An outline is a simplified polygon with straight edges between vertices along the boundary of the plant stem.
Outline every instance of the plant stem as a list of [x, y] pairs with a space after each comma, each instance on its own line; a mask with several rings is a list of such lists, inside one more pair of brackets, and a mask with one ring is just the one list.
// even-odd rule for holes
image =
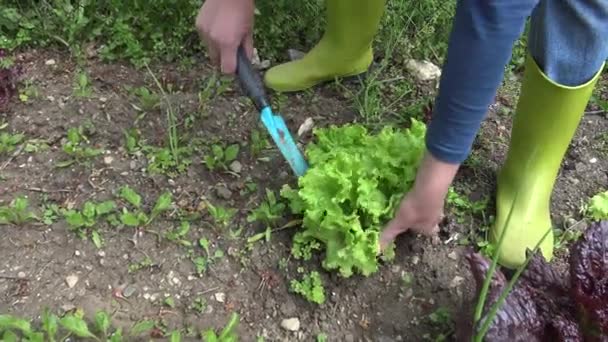
[[146, 63], [145, 66], [155, 82], [164, 99], [167, 104], [167, 120], [169, 127], [169, 134], [168, 134], [170, 149], [176, 164], [179, 164], [179, 160], [177, 135], [176, 120], [171, 102], [168, 97], [158, 80]]

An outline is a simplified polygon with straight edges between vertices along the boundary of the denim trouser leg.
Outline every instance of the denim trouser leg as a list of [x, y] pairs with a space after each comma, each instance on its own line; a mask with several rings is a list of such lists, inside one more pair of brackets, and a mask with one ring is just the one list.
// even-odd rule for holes
[[528, 44], [529, 50], [538, 65], [551, 80], [566, 86], [575, 86], [583, 84], [592, 78], [608, 57], [608, 0], [541, 0], [532, 13]]

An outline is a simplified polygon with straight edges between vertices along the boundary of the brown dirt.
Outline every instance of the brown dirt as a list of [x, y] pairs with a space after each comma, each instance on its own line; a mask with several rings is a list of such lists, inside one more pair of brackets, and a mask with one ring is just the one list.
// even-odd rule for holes
[[[187, 239], [194, 241], [204, 237], [211, 241], [211, 251], [222, 250], [226, 256], [214, 262], [203, 276], [198, 276], [185, 248], [150, 233], [98, 225], [105, 244], [99, 251], [90, 240], [79, 239], [61, 219], [50, 225], [1, 226], [0, 312], [35, 319], [45, 306], [58, 313], [79, 306], [91, 315], [101, 309], [114, 314], [114, 324], [126, 328], [143, 319], [157, 320], [171, 329], [190, 327], [194, 331], [223, 326], [233, 310], [241, 313], [240, 335], [245, 342], [262, 335], [269, 341], [313, 340], [321, 331], [334, 341], [421, 341], [451, 331], [449, 327], [430, 321], [429, 314], [444, 307], [455, 317], [471, 294], [472, 282], [461, 254], [466, 247], [457, 242], [484, 221], [478, 216], [460, 222], [454, 211], [449, 211], [439, 241], [429, 241], [409, 234], [398, 239], [397, 259], [372, 276], [342, 279], [333, 274], [323, 273], [328, 301], [319, 307], [289, 292], [289, 281], [297, 276], [296, 266], [319, 269], [319, 259], [303, 264], [290, 259], [290, 240], [295, 228], [274, 232], [270, 243], [258, 242], [250, 251], [243, 240], [264, 228], [246, 221], [246, 214], [263, 196], [265, 187], [276, 190], [284, 183], [294, 181], [275, 150], [265, 151], [268, 161], [259, 161], [244, 145], [238, 159], [244, 168], [238, 175], [208, 170], [201, 164], [202, 154], [196, 151], [186, 172], [173, 177], [146, 173], [146, 156], [125, 153], [124, 130], [137, 126], [147, 144], [161, 146], [166, 136], [166, 120], [161, 110], [151, 110], [135, 124], [140, 112], [132, 105], [138, 102], [126, 91], [125, 86], [155, 86], [147, 72], [122, 65], [90, 61], [86, 68], [92, 80], [93, 94], [86, 99], [71, 96], [77, 66], [61, 53], [33, 50], [18, 57], [25, 67], [27, 78], [40, 94], [26, 103], [15, 100], [8, 111], [0, 115], [12, 132], [23, 132], [29, 138], [48, 139], [50, 150], [0, 157], [0, 204], [5, 204], [18, 195], [26, 195], [39, 215], [44, 202], [80, 208], [86, 200], [112, 199], [121, 186], [128, 184], [140, 193], [148, 210], [162, 191], [170, 189], [176, 205], [172, 211], [152, 223], [148, 230], [163, 233], [179, 225], [179, 210], [196, 215]], [[186, 72], [173, 65], [154, 70], [164, 85], [172, 84], [178, 94], [171, 95], [182, 125], [190, 114], [196, 114], [191, 127], [180, 126], [180, 137], [191, 141], [235, 143], [248, 141], [259, 120], [248, 100], [232, 89], [209, 99], [203, 112], [199, 110], [198, 90], [212, 74], [205, 65]], [[608, 186], [606, 141], [598, 138], [608, 130], [606, 116], [592, 114], [585, 117], [566, 158], [556, 186], [553, 208], [556, 225], [569, 224], [579, 219], [580, 203]], [[503, 114], [514, 109], [514, 82], [502, 92], [481, 130], [473, 156], [460, 171], [455, 187], [475, 199], [493, 194], [494, 176], [505, 156], [511, 116]], [[314, 117], [317, 126], [353, 121], [357, 112], [328, 85], [311, 92], [280, 97], [282, 112], [294, 133], [307, 117]], [[66, 169], [55, 168], [56, 162], [66, 158], [60, 146], [68, 128], [91, 122], [91, 142], [106, 151], [89, 165], [75, 164]], [[238, 209], [237, 218], [229, 229], [244, 228], [240, 237], [231, 239], [227, 230], [216, 226], [201, 205], [203, 199]], [[296, 334], [280, 328], [282, 318], [298, 317], [302, 327]], [[128, 285], [136, 291], [125, 300], [113, 296], [113, 289]], [[131, 273], [129, 267], [149, 257], [153, 264]], [[200, 297], [208, 303], [201, 313], [190, 307]], [[254, 194], [244, 191], [247, 178], [259, 185]], [[67, 286], [66, 276], [77, 275], [78, 281], [72, 289]], [[162, 306], [166, 296], [175, 299], [175, 308]], [[230, 196], [218, 197], [217, 188], [230, 189]], [[414, 281], [404, 286], [403, 276], [410, 273]], [[281, 260], [289, 260], [287, 269], [279, 266]], [[225, 300], [218, 301], [219, 293], [225, 294]], [[56, 65], [44, 64], [54, 58]], [[203, 255], [199, 247], [193, 253]]]

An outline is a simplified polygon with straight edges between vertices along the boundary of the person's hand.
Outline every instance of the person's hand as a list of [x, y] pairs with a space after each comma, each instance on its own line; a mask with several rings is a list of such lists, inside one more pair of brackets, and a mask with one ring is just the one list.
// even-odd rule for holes
[[253, 53], [253, 42], [254, 0], [206, 0], [200, 10], [196, 19], [196, 27], [200, 37], [206, 43], [210, 58], [213, 64], [220, 67], [221, 72], [228, 74], [233, 74], [236, 69], [236, 57], [238, 48], [242, 43], [248, 56], [251, 60]]
[[450, 185], [452, 182], [458, 169], [459, 165], [445, 163], [436, 159], [429, 153], [427, 153], [419, 168], [414, 186], [406, 195], [402, 200], [396, 212], [395, 216], [387, 225], [380, 235], [380, 248], [382, 251], [399, 235], [409, 230], [427, 236], [432, 236], [438, 233], [439, 230], [438, 225], [443, 215], [444, 202]]

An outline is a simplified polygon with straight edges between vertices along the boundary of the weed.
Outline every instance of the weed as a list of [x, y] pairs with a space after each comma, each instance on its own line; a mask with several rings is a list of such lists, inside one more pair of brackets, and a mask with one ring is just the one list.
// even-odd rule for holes
[[197, 297], [197, 298], [193, 300], [191, 304], [189, 306], [190, 309], [200, 314], [204, 312], [207, 307], [207, 303], [205, 299], [201, 297]]
[[108, 201], [97, 203], [88, 201], [84, 203], [82, 210], [78, 210], [72, 209], [64, 211], [63, 215], [71, 228], [81, 239], [86, 239], [89, 233], [93, 242], [97, 248], [101, 248], [103, 245], [103, 240], [98, 230], [94, 228], [99, 220], [102, 218], [106, 218], [109, 222], [115, 222], [117, 217], [113, 213], [116, 208], [116, 203], [113, 201]]
[[42, 222], [47, 225], [51, 225], [52, 224], [58, 220], [62, 212], [60, 208], [57, 204], [46, 204], [43, 208]]
[[325, 292], [322, 280], [319, 273], [315, 271], [313, 271], [303, 276], [301, 280], [292, 279], [290, 283], [290, 288], [292, 292], [296, 293], [301, 295], [309, 301], [318, 304], [323, 304], [325, 301]]
[[216, 333], [213, 329], [209, 329], [203, 332], [202, 335], [203, 339], [208, 342], [235, 342], [238, 340], [238, 336], [236, 330], [240, 319], [238, 313], [232, 313], [229, 321], [226, 325], [218, 335]]
[[608, 191], [604, 191], [599, 193], [595, 195], [586, 203], [582, 206], [580, 211], [587, 217], [593, 220], [603, 220], [608, 219]]
[[237, 209], [231, 208], [227, 208], [223, 206], [219, 205], [214, 205], [208, 201], [206, 201], [206, 207], [208, 212], [214, 220], [215, 224], [219, 225], [225, 229], [231, 223], [234, 216], [237, 212]]
[[428, 317], [431, 323], [437, 327], [441, 331], [438, 335], [433, 338], [434, 341], [447, 341], [449, 336], [453, 333], [454, 329], [451, 313], [444, 307], [439, 307], [433, 312]]
[[264, 150], [270, 148], [270, 143], [268, 138], [266, 134], [261, 130], [256, 128], [251, 131], [250, 138], [250, 151], [253, 157], [257, 157]]
[[268, 226], [272, 226], [279, 220], [283, 217], [284, 213], [286, 207], [284, 203], [277, 201], [276, 195], [272, 190], [266, 189], [266, 200], [261, 203], [258, 208], [254, 209], [247, 218], [248, 223], [254, 222], [258, 221]]
[[191, 247], [192, 243], [185, 238], [190, 230], [190, 223], [186, 221], [183, 221], [178, 228], [165, 233], [165, 238], [171, 241], [186, 247]]
[[153, 221], [162, 213], [170, 209], [172, 202], [172, 196], [170, 192], [166, 191], [160, 194], [156, 201], [154, 206], [148, 214], [143, 210], [142, 205], [141, 196], [128, 186], [124, 186], [120, 188], [119, 197], [128, 202], [134, 209], [130, 210], [123, 206], [120, 218], [120, 220], [125, 226], [138, 227], [148, 226]]
[[37, 215], [28, 209], [29, 205], [29, 200], [23, 196], [19, 196], [10, 202], [9, 206], [0, 206], [0, 224], [5, 224], [22, 225], [28, 222], [38, 220]]
[[92, 91], [90, 81], [88, 76], [84, 70], [80, 70], [75, 77], [73, 91], [74, 96], [84, 98], [91, 97]]
[[104, 150], [95, 148], [89, 146], [90, 142], [85, 133], [85, 130], [82, 126], [70, 128], [67, 133], [67, 140], [62, 146], [62, 150], [70, 157], [68, 160], [57, 162], [57, 167], [67, 167], [75, 163], [88, 163], [88, 159], [101, 155]]
[[212, 171], [221, 168], [227, 170], [229, 164], [237, 158], [240, 148], [239, 144], [234, 144], [224, 147], [218, 144], [213, 144], [210, 150], [204, 158], [204, 162], [208, 169]]
[[210, 244], [208, 239], [204, 238], [199, 238], [198, 243], [199, 247], [203, 249], [205, 255], [203, 256], [192, 257], [192, 261], [195, 266], [197, 274], [201, 275], [205, 273], [208, 268], [208, 266], [215, 262], [215, 261], [224, 257], [224, 252], [218, 248], [213, 255], [210, 252]]
[[125, 146], [126, 151], [130, 154], [134, 154], [142, 149], [142, 146], [140, 142], [141, 136], [140, 132], [136, 129], [134, 128], [130, 128], [132, 129], [124, 130]]
[[39, 97], [39, 92], [36, 86], [32, 84], [31, 80], [28, 80], [24, 81], [21, 89], [19, 92], [19, 98], [21, 102], [26, 103], [31, 99], [35, 99]]
[[160, 96], [157, 94], [151, 91], [147, 88], [142, 86], [134, 89], [133, 94], [137, 97], [139, 101], [139, 105], [143, 111], [151, 111], [159, 108], [160, 104]]
[[143, 260], [139, 262], [131, 264], [128, 267], [128, 272], [131, 273], [147, 268], [152, 267], [154, 264], [152, 260], [149, 256], [145, 256]]
[[3, 131], [0, 135], [0, 155], [9, 153], [14, 151], [17, 147], [24, 139], [25, 135], [20, 133], [18, 134], [11, 134]]

